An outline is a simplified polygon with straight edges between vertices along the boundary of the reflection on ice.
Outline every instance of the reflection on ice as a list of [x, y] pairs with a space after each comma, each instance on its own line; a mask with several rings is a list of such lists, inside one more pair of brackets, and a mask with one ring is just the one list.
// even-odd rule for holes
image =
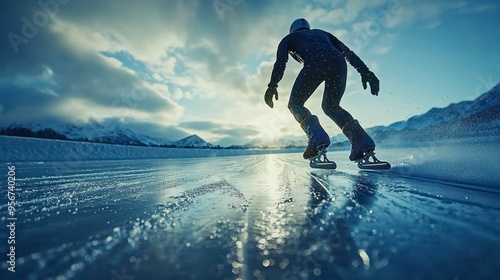
[[[56, 175], [57, 163], [51, 163], [50, 172], [41, 164], [21, 164], [17, 167], [23, 174], [19, 203], [19, 246], [24, 249], [18, 259], [18, 277], [25, 279], [59, 278], [64, 279], [110, 279], [123, 272], [138, 279], [416, 279], [452, 279], [457, 277], [485, 279], [500, 272], [496, 266], [500, 251], [491, 250], [499, 243], [500, 208], [498, 192], [481, 190], [415, 178], [391, 172], [360, 172], [343, 163], [337, 171], [311, 170], [298, 153], [235, 158], [182, 160], [190, 169], [173, 160], [88, 162]], [[6, 217], [6, 207], [0, 205], [1, 217]], [[5, 251], [5, 244], [0, 243], [0, 249]], [[1, 263], [0, 268], [5, 269], [7, 264]]]
[[370, 258], [364, 249], [360, 249], [359, 248], [358, 253], [362, 260], [366, 270], [370, 268]]

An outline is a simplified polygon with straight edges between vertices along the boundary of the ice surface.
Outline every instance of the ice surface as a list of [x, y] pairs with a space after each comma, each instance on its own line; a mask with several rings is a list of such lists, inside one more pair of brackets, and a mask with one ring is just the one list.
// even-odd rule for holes
[[[470, 164], [471, 171], [459, 167], [464, 164], [460, 159], [470, 159], [471, 154], [477, 154], [476, 162], [482, 162], [489, 151], [498, 151], [498, 144], [487, 146], [445, 147], [380, 150], [377, 155], [381, 160], [390, 160], [394, 167], [388, 171], [361, 171], [347, 159], [349, 151], [331, 152], [328, 158], [337, 162], [338, 170], [312, 170], [299, 153], [223, 157], [121, 160], [47, 161], [37, 157], [35, 161], [10, 161], [17, 169], [17, 262], [15, 278], [8, 274], [6, 261], [0, 264], [0, 279], [137, 279], [466, 279], [494, 279], [500, 272], [498, 267], [500, 235], [500, 192], [496, 184], [498, 166], [493, 162], [481, 165]], [[0, 207], [0, 227], [6, 228], [7, 206], [4, 202]], [[0, 252], [7, 252], [7, 242], [0, 242]], [[6, 188], [1, 188], [0, 197], [6, 197]], [[37, 148], [25, 146], [23, 151], [28, 152]], [[1, 231], [0, 240], [6, 240], [5, 231]]]

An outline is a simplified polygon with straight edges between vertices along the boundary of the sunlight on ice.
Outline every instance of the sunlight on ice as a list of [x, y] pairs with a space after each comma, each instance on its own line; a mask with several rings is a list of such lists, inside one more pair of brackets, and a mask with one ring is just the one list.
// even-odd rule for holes
[[361, 249], [358, 252], [358, 253], [362, 260], [365, 267], [366, 268], [368, 269], [370, 266], [370, 259], [368, 255], [365, 250]]
[[267, 188], [269, 195], [272, 199], [274, 201], [278, 201], [281, 197], [279, 188], [280, 182], [278, 175], [279, 174], [283, 172], [283, 166], [279, 164], [280, 163], [276, 160], [275, 155], [268, 155], [267, 160], [267, 167], [268, 181], [267, 179], [268, 184]]
[[[260, 229], [255, 241], [257, 242], [256, 246], [259, 250], [260, 256], [268, 256], [274, 252], [280, 252], [281, 248], [289, 234], [285, 229], [287, 212], [282, 205], [286, 198], [286, 191], [287, 183], [282, 180], [282, 174], [284, 170], [283, 164], [277, 159], [275, 155], [266, 155], [267, 162], [265, 169], [267, 173], [267, 177], [262, 186], [264, 188], [262, 194], [269, 205], [265, 211], [260, 211], [261, 217], [255, 221], [255, 226]], [[275, 260], [269, 258], [262, 262], [263, 267], [275, 266]], [[287, 263], [282, 265], [286, 267]]]

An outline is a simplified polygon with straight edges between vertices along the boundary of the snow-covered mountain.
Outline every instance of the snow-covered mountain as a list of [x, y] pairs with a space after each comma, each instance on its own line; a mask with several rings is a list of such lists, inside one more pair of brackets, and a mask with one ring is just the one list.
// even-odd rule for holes
[[[500, 84], [494, 87], [494, 88], [472, 101], [464, 101], [456, 104], [452, 104], [445, 108], [434, 108], [422, 115], [412, 117], [406, 121], [393, 124], [389, 127], [394, 130], [401, 131], [407, 129], [419, 130], [435, 125], [460, 120], [475, 115], [479, 115], [492, 110], [498, 110], [500, 103]], [[477, 121], [489, 121], [486, 119], [478, 118]]]
[[140, 134], [135, 132], [130, 128], [118, 122], [112, 120], [103, 122], [90, 122], [84, 125], [67, 124], [61, 123], [42, 124], [35, 123], [13, 124], [0, 130], [0, 134], [9, 135], [56, 139], [81, 141], [124, 145], [147, 146], [187, 147], [204, 148], [213, 146], [208, 143], [195, 134], [177, 141]]
[[163, 146], [174, 145], [173, 141], [167, 139], [151, 137], [147, 135], [140, 134], [135, 132], [131, 129], [124, 125], [115, 121], [107, 121], [103, 122], [91, 122], [83, 126], [71, 125], [65, 125], [56, 130], [57, 131], [65, 135], [70, 139], [88, 140], [94, 142], [134, 145], [157, 146]]
[[179, 147], [183, 147], [202, 148], [209, 148], [213, 147], [213, 145], [207, 142], [197, 135], [195, 134], [182, 139], [176, 142], [175, 141], [175, 146]]
[[[450, 105], [445, 108], [433, 108], [424, 114], [412, 117], [405, 121], [398, 122], [388, 126], [379, 126], [366, 129], [367, 132], [379, 143], [387, 145], [393, 145], [434, 141], [451, 141], [455, 139], [472, 138], [488, 138], [493, 139], [500, 137], [500, 83], [493, 88], [476, 99], [472, 101], [465, 101]], [[346, 138], [340, 134], [332, 138], [332, 143], [341, 143], [347, 146]]]

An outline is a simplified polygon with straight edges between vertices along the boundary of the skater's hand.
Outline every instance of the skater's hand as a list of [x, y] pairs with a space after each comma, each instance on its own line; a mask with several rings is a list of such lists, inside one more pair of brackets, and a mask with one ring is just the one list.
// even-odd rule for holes
[[278, 92], [276, 88], [268, 88], [265, 93], [264, 98], [266, 104], [271, 108], [273, 108], [274, 104], [273, 103], [273, 96], [275, 96], [275, 99], [278, 100]]
[[367, 82], [368, 84], [369, 82], [372, 95], [373, 95], [377, 96], [380, 88], [379, 85], [379, 80], [375, 75], [373, 72], [369, 71], [368, 72], [361, 75], [363, 87], [366, 91], [367, 87]]

